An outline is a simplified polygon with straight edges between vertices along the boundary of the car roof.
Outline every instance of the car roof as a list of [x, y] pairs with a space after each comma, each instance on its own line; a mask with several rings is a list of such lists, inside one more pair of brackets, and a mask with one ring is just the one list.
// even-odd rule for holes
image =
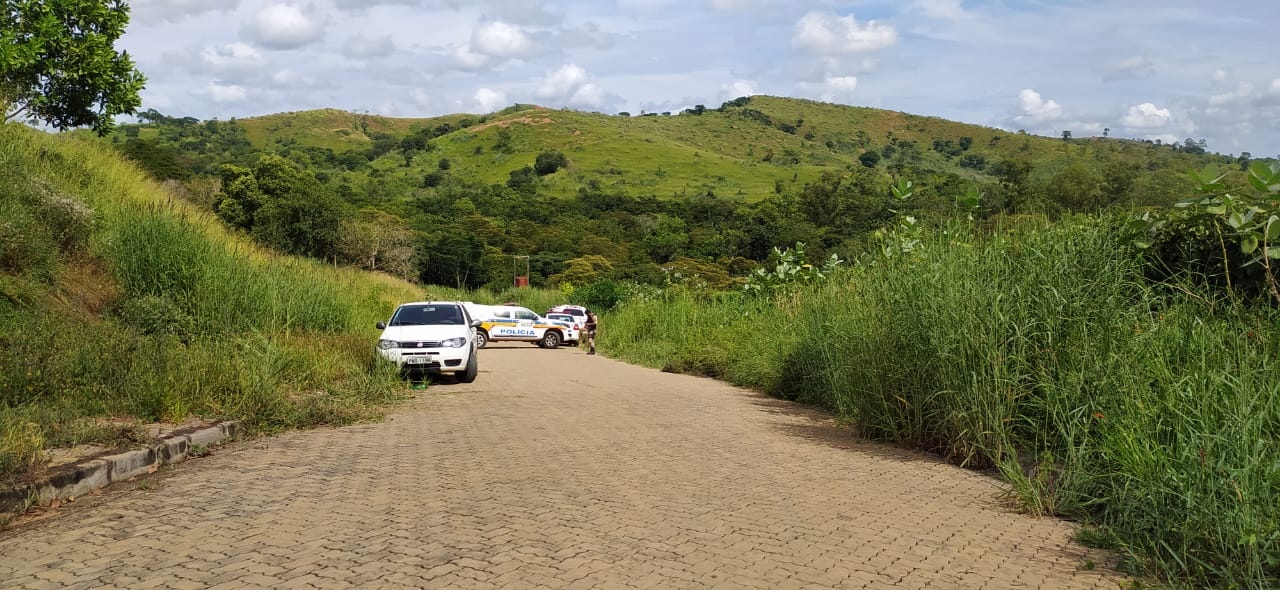
[[417, 302], [409, 302], [400, 304], [400, 307], [414, 305], [463, 305], [463, 302], [455, 301], [421, 301]]

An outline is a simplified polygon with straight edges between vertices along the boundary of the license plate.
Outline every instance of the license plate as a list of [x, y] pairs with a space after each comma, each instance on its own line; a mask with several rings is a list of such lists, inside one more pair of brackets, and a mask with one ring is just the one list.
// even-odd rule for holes
[[427, 364], [431, 362], [430, 357], [410, 357], [406, 359], [406, 364], [414, 365]]

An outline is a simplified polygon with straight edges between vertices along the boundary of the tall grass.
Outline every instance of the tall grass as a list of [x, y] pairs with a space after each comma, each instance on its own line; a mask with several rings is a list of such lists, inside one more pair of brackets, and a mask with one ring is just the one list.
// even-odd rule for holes
[[396, 303], [423, 298], [420, 289], [386, 276], [334, 268], [318, 262], [277, 255], [257, 247], [184, 202], [173, 199], [133, 167], [99, 144], [8, 125], [0, 127], [0, 264], [0, 485], [29, 473], [41, 464], [43, 448], [85, 442], [115, 443], [134, 435], [127, 425], [156, 420], [180, 421], [190, 417], [236, 418], [261, 431], [357, 421], [378, 416], [378, 407], [395, 399], [403, 390], [395, 372], [373, 360], [374, 322], [386, 318]]
[[1091, 524], [1089, 538], [1120, 549], [1132, 571], [1190, 584], [1267, 588], [1280, 586], [1280, 366], [1280, 312], [1216, 300], [1189, 287], [1154, 287], [1141, 282], [1140, 262], [1124, 251], [1116, 232], [1105, 222], [1077, 220], [1054, 227], [1004, 232], [987, 239], [958, 226], [930, 237], [920, 252], [848, 271], [819, 286], [771, 300], [728, 296], [712, 299], [670, 291], [662, 301], [633, 303], [602, 321], [601, 347], [612, 354], [655, 366], [713, 376], [835, 410], [867, 436], [931, 450], [965, 466], [999, 469], [1028, 510], [1083, 519]]

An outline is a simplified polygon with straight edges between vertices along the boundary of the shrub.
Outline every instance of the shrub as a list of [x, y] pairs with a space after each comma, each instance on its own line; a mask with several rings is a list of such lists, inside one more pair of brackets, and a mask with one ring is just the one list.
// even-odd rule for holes
[[602, 279], [581, 287], [576, 288], [573, 293], [573, 299], [574, 303], [602, 312], [611, 310], [618, 306], [626, 298], [626, 289], [622, 284], [610, 279]]
[[540, 176], [545, 176], [554, 173], [567, 165], [567, 159], [564, 154], [557, 150], [538, 153], [534, 167], [535, 172]]

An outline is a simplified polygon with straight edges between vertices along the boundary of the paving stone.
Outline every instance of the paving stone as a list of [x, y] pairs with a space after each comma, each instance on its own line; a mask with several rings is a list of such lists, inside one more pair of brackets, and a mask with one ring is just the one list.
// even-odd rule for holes
[[0, 533], [0, 587], [222, 587], [695, 588], [1115, 588], [1124, 578], [1102, 567], [1107, 557], [1075, 545], [1069, 523], [1014, 514], [1001, 503], [999, 482], [916, 453], [860, 440], [820, 412], [708, 380], [641, 369], [575, 350], [496, 345], [480, 352], [481, 375], [474, 384], [436, 384], [382, 423], [289, 433], [279, 437], [244, 443], [160, 475], [152, 490], [110, 494], [95, 505], [70, 504], [55, 518]]

